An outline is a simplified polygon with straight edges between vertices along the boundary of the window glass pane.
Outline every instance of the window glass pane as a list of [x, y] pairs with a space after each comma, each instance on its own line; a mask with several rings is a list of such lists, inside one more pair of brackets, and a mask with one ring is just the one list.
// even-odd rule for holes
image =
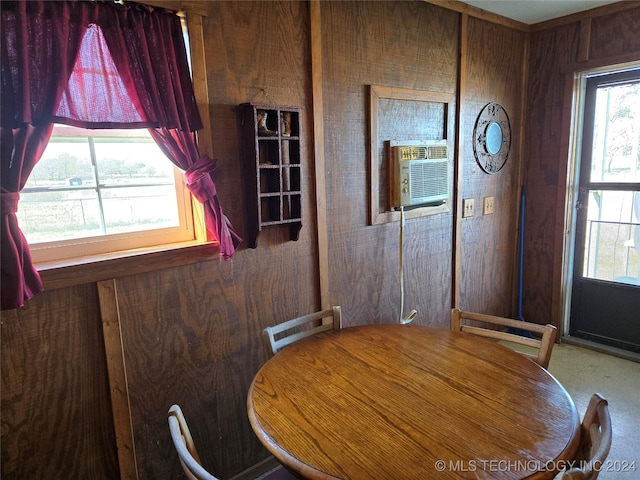
[[30, 244], [88, 237], [102, 234], [99, 203], [96, 190], [80, 190], [76, 191], [64, 191], [36, 192], [27, 194], [21, 193], [21, 197], [18, 214], [20, 226], [26, 238]]
[[103, 188], [103, 206], [106, 229], [106, 233], [111, 234], [121, 233], [179, 226], [175, 187], [171, 184], [163, 186], [153, 186], [130, 188]]
[[591, 182], [640, 182], [640, 83], [622, 85], [599, 87], [597, 91], [594, 128]]
[[60, 139], [52, 138], [45, 150], [41, 159], [35, 166], [25, 186], [24, 194], [33, 188], [52, 190], [59, 188], [73, 186], [95, 186], [88, 142], [86, 138], [70, 138]]
[[[593, 191], [589, 193], [588, 215], [586, 233], [584, 265], [583, 276], [590, 278], [640, 285], [640, 192], [624, 191]], [[639, 204], [634, 207], [634, 200]]]
[[122, 185], [161, 184], [165, 185], [174, 184], [173, 164], [169, 161], [156, 144], [147, 134], [147, 138], [134, 137], [129, 139], [116, 138], [94, 138], [94, 146], [100, 183], [107, 186]]
[[[36, 165], [21, 195], [18, 211], [19, 223], [35, 255], [54, 258], [54, 248], [74, 249], [108, 252], [116, 250], [108, 244], [117, 240], [118, 249], [157, 245], [158, 241], [168, 243], [194, 239], [191, 216], [182, 181], [176, 182], [176, 169], [151, 138], [147, 130], [86, 130], [68, 126], [56, 125], [51, 139], [41, 159]], [[98, 247], [96, 242], [104, 242], [104, 247]]]

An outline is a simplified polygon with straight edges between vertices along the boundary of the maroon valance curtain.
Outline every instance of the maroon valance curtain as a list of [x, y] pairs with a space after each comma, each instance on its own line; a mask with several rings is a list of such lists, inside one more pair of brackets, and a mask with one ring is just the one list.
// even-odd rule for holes
[[[4, 1], [0, 2], [1, 16], [1, 125], [2, 131], [1, 182], [2, 216], [0, 238], [2, 250], [2, 309], [16, 308], [43, 289], [39, 276], [32, 264], [27, 243], [18, 226], [16, 215], [19, 193], [45, 148], [50, 136], [52, 123], [64, 123], [84, 128], [146, 128], [189, 133], [202, 128], [190, 78], [180, 21], [175, 12], [134, 3], [118, 5], [111, 1]], [[205, 219], [210, 231], [220, 242], [222, 258], [231, 258], [240, 240], [227, 223], [219, 220], [224, 217], [214, 188], [206, 188]], [[189, 155], [183, 160], [170, 159], [186, 171], [202, 157]], [[192, 147], [197, 152], [195, 137], [191, 134]], [[224, 223], [229, 232], [215, 229]], [[223, 241], [221, 237], [232, 238], [231, 242]]]

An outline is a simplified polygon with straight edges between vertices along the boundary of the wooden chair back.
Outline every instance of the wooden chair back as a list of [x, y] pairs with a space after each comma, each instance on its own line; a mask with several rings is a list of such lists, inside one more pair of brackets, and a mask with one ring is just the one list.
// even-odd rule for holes
[[[556, 327], [550, 324], [544, 325], [491, 315], [470, 312], [452, 309], [451, 329], [494, 339], [507, 341], [534, 348], [538, 352], [534, 355], [524, 352], [519, 352], [535, 361], [544, 368], [548, 367], [557, 332]], [[466, 320], [483, 323], [488, 326], [498, 327], [498, 329], [466, 324]], [[518, 330], [531, 333], [531, 337], [524, 336], [514, 333], [510, 333], [507, 329]]]
[[[337, 330], [341, 329], [341, 306], [334, 306], [329, 309], [309, 314], [286, 321], [277, 325], [265, 328], [263, 332], [267, 348], [273, 355], [286, 346], [291, 344], [303, 338], [325, 331], [333, 329]], [[310, 325], [312, 328], [298, 329], [301, 327]]]
[[594, 393], [591, 398], [584, 416], [581, 427], [581, 444], [575, 459], [576, 463], [573, 468], [560, 474], [555, 478], [561, 480], [593, 480], [597, 478], [609, 453], [612, 441], [612, 425], [607, 401], [600, 393]]
[[190, 480], [219, 480], [205, 470], [202, 466], [187, 424], [181, 409], [177, 404], [170, 407], [168, 418], [170, 433], [175, 447], [178, 454], [181, 465], [186, 476]]

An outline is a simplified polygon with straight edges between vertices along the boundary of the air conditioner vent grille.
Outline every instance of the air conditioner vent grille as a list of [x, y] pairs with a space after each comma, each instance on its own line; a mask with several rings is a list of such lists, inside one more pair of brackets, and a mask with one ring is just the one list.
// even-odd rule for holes
[[445, 146], [432, 146], [428, 147], [428, 158], [433, 159], [446, 159], [447, 157], [447, 147]]
[[411, 185], [410, 192], [412, 200], [428, 197], [438, 197], [442, 195], [447, 195], [448, 191], [448, 186], [447, 163], [443, 162], [416, 162], [411, 165]]

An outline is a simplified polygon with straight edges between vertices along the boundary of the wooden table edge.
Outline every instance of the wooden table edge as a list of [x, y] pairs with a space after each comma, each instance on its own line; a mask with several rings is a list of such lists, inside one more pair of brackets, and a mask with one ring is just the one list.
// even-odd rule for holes
[[[254, 386], [260, 375], [261, 367], [254, 377], [249, 387], [247, 399], [247, 405], [248, 419], [255, 434], [263, 445], [284, 467], [308, 480], [342, 480], [339, 478], [317, 469], [293, 456], [277, 444], [273, 438], [266, 433], [253, 407], [253, 398]], [[581, 437], [581, 420], [573, 399], [565, 388], [552, 373], [540, 366], [565, 393], [572, 406], [574, 428], [570, 440], [557, 458], [553, 460], [553, 464], [557, 466], [569, 461], [573, 461], [579, 448]], [[522, 480], [551, 480], [557, 475], [559, 469], [552, 471], [547, 469], [536, 472]], [[506, 346], [499, 344], [495, 344], [505, 349], [513, 351]]]
[[312, 480], [342, 480], [338, 477], [335, 477], [313, 467], [301, 461], [279, 446], [266, 432], [257, 416], [253, 407], [253, 397], [254, 385], [259, 375], [259, 371], [251, 383], [249, 388], [249, 392], [247, 398], [247, 405], [248, 419], [255, 434], [266, 449], [287, 469], [302, 476], [302, 478]]

